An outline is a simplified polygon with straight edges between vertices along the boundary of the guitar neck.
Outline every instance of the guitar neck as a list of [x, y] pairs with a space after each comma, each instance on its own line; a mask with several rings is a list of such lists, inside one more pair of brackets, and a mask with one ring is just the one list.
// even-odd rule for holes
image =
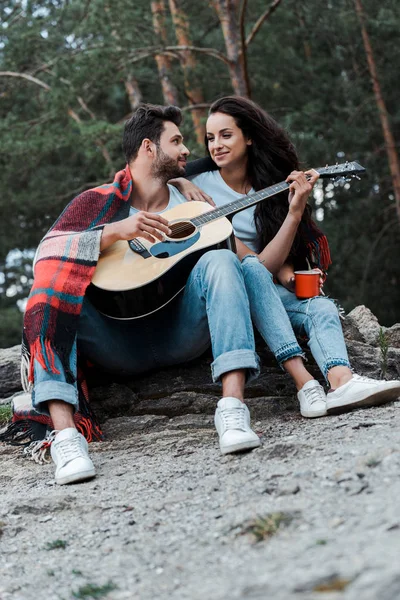
[[258, 192], [240, 198], [215, 209], [191, 220], [192, 224], [197, 227], [223, 217], [228, 217], [254, 205], [289, 188], [289, 184], [286, 182], [282, 182], [263, 189]]
[[[263, 189], [250, 195], [245, 195], [240, 198], [215, 209], [191, 220], [192, 224], [197, 227], [223, 217], [228, 217], [248, 208], [289, 188], [289, 185], [286, 180]], [[314, 170], [318, 172], [321, 177], [337, 178], [343, 176], [354, 176], [365, 171], [364, 167], [354, 161], [330, 166], [322, 167]]]

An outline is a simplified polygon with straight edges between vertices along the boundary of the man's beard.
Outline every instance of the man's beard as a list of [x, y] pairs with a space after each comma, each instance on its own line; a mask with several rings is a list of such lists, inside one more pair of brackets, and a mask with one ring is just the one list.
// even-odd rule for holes
[[168, 155], [162, 151], [160, 147], [158, 147], [157, 156], [152, 166], [152, 176], [160, 181], [165, 184], [171, 179], [178, 177], [183, 177], [185, 174], [185, 168], [179, 165], [176, 160], [173, 159]]

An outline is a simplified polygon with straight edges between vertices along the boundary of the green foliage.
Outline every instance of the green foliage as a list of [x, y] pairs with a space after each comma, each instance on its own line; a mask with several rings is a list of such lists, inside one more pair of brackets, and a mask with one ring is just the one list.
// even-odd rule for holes
[[117, 589], [117, 586], [111, 581], [106, 584], [102, 586], [98, 586], [94, 584], [86, 584], [78, 589], [78, 591], [72, 593], [73, 598], [80, 600], [87, 598], [97, 599], [105, 597], [108, 593]]
[[10, 420], [12, 416], [12, 410], [10, 405], [1, 405], [0, 408], [0, 427], [8, 423]]
[[378, 341], [381, 354], [381, 376], [383, 380], [386, 376], [387, 368], [387, 357], [389, 346], [387, 339], [384, 332], [382, 328], [380, 328]]
[[293, 514], [282, 512], [274, 512], [264, 516], [260, 516], [251, 521], [244, 526], [241, 532], [243, 534], [250, 534], [254, 538], [256, 542], [260, 542], [274, 536], [280, 528], [288, 526], [293, 520]]
[[6, 308], [0, 311], [1, 316], [0, 319], [0, 347], [7, 348], [20, 343], [22, 332], [22, 312], [16, 307], [9, 307], [11, 308]]
[[58, 539], [47, 543], [45, 549], [49, 551], [51, 550], [58, 549], [65, 549], [69, 543], [65, 540]]
[[[161, 86], [152, 50], [159, 45], [153, 27], [149, 1], [104, 0], [34, 0], [27, 3], [12, 0], [0, 6], [0, 71], [28, 74], [43, 85], [18, 77], [0, 77], [0, 211], [2, 216], [0, 228], [0, 293], [0, 347], [20, 343], [20, 315], [14, 305], [26, 298], [31, 284], [31, 252], [67, 203], [80, 191], [111, 179], [113, 172], [125, 165], [120, 146], [123, 121], [132, 113], [125, 82], [134, 75], [144, 101], [163, 103]], [[284, 0], [248, 46], [247, 59], [253, 98], [289, 130], [305, 167], [356, 159], [369, 169], [361, 181], [335, 187], [325, 182], [314, 204], [329, 239], [334, 260], [325, 289], [348, 310], [360, 303], [368, 305], [384, 326], [400, 319], [400, 264], [400, 229], [395, 210], [392, 185], [377, 107], [373, 94], [358, 21], [352, 0], [311, 0], [307, 2]], [[396, 140], [400, 132], [400, 107], [397, 97], [397, 79], [400, 51], [397, 41], [400, 4], [392, 0], [382, 3], [364, 0], [363, 4], [381, 85]], [[210, 4], [182, 1], [190, 23], [193, 46], [226, 52], [221, 26]], [[195, 75], [207, 103], [233, 91], [227, 65], [205, 53], [196, 53]], [[170, 53], [171, 67], [170, 77], [178, 89], [180, 106], [187, 106], [179, 53]], [[196, 143], [189, 110], [182, 128], [193, 157], [201, 156], [205, 150]], [[265, 0], [255, 0], [247, 5], [246, 36], [265, 9]], [[166, 15], [168, 45], [177, 44], [170, 16]], [[21, 252], [15, 265], [15, 249]]]

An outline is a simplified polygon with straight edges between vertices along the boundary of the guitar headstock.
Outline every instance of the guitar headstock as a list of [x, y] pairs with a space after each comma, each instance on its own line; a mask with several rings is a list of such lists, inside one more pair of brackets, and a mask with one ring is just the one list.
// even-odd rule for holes
[[346, 161], [345, 163], [337, 164], [315, 169], [319, 173], [320, 177], [337, 179], [341, 177], [352, 178], [357, 178], [359, 179], [358, 175], [365, 172], [367, 170], [355, 161], [350, 162]]

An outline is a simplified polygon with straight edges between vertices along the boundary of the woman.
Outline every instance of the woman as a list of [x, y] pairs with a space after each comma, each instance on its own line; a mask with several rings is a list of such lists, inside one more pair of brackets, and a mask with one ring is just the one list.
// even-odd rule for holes
[[[362, 405], [373, 405], [389, 401], [400, 396], [400, 381], [378, 381], [352, 374], [336, 306], [330, 299], [320, 296], [307, 300], [299, 300], [293, 292], [294, 270], [316, 267], [325, 272], [330, 262], [329, 250], [326, 238], [311, 219], [311, 207], [306, 203], [318, 175], [315, 171], [300, 172], [296, 151], [285, 131], [255, 103], [244, 98], [232, 96], [221, 98], [212, 104], [206, 126], [206, 149], [211, 159], [201, 159], [188, 165], [187, 173], [192, 183], [209, 195], [218, 207], [240, 197], [284, 180], [290, 183], [289, 192], [284, 192], [239, 213], [233, 219], [238, 255], [242, 263], [254, 323], [280, 364], [291, 374], [297, 387], [302, 416], [315, 417]], [[328, 396], [305, 368], [294, 332], [298, 335], [307, 336], [310, 349], [321, 371], [330, 385]], [[187, 183], [185, 195], [194, 199], [199, 196], [199, 192]], [[273, 275], [278, 283], [273, 283]]]

